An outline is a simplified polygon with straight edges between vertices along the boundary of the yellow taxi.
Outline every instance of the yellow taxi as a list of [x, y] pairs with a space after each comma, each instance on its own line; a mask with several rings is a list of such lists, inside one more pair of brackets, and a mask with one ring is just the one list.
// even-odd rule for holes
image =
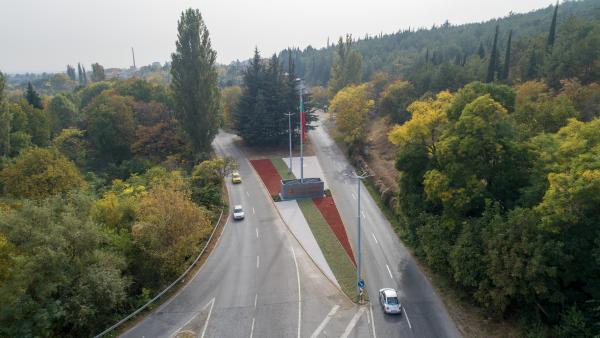
[[233, 172], [232, 175], [231, 181], [235, 184], [242, 183], [242, 179], [239, 173], [237, 172]]

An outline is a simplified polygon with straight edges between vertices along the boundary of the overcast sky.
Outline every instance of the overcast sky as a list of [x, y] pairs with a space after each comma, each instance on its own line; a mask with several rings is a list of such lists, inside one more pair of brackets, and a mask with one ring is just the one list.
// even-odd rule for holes
[[483, 21], [507, 15], [511, 11], [519, 13], [551, 5], [555, 0], [420, 0], [416, 1], [396, 0], [309, 0], [299, 1], [277, 0], [47, 0], [0, 0], [0, 71], [12, 73], [19, 72], [63, 71], [66, 65], [81, 62], [89, 69], [91, 63], [98, 62], [106, 67], [128, 67], [131, 63], [131, 47], [135, 48], [137, 66], [158, 61], [162, 63], [170, 59], [176, 37], [176, 27], [181, 11], [188, 7], [199, 8], [211, 34], [213, 47], [217, 52], [219, 63], [227, 63], [236, 59], [248, 59], [256, 45], [264, 57], [289, 46], [305, 47], [309, 44], [317, 48], [325, 46], [328, 37], [333, 41], [346, 32], [361, 37], [367, 33], [392, 32], [410, 27], [430, 27], [448, 20], [453, 24]]

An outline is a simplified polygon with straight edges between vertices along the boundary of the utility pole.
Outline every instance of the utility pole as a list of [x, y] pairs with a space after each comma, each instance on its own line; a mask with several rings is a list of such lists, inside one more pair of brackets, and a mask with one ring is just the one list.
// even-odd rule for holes
[[361, 181], [366, 178], [370, 176], [365, 173], [361, 175], [357, 175], [353, 173], [352, 175], [346, 174], [345, 176], [357, 180], [357, 196], [358, 203], [357, 216], [357, 260], [357, 274], [356, 278], [357, 282], [357, 302], [360, 302], [362, 288], [360, 284], [364, 285], [361, 279], [361, 209], [360, 205], [361, 195], [360, 193], [361, 189]]
[[136, 67], [135, 56], [133, 46], [131, 49], [132, 53], [133, 63], [133, 68], [136, 69]]
[[289, 139], [289, 163], [288, 174], [291, 174], [292, 172], [292, 137], [291, 120], [291, 116], [295, 115], [292, 113], [287, 113], [283, 115], [289, 116], [288, 117], [288, 121]]

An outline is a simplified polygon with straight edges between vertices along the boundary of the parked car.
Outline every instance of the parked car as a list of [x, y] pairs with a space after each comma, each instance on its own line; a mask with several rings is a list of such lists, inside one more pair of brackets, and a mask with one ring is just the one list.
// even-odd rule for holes
[[231, 180], [233, 184], [235, 184], [242, 183], [242, 179], [240, 174], [238, 173], [240, 172], [234, 172], [233, 171]]
[[235, 205], [233, 211], [233, 219], [236, 220], [240, 220], [244, 219], [245, 215], [243, 209], [241, 205]]
[[402, 310], [402, 307], [399, 301], [398, 295], [396, 290], [389, 288], [384, 288], [379, 291], [379, 298], [382, 308], [385, 313], [392, 314], [401, 314]]

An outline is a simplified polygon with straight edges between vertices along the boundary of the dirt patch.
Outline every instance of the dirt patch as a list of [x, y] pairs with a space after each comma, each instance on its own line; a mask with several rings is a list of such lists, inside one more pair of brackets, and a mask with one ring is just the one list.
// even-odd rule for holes
[[270, 159], [258, 159], [256, 160], [250, 160], [251, 164], [257, 172], [267, 188], [271, 196], [277, 195], [280, 193], [281, 177], [273, 164]]
[[326, 221], [329, 225], [339, 241], [348, 256], [356, 267], [356, 264], [354, 256], [346, 233], [345, 228], [338, 211], [335, 202], [332, 197], [327, 196], [323, 198], [317, 198], [313, 199], [314, 203], [317, 207]]
[[376, 176], [376, 179], [380, 180], [383, 186], [388, 187], [396, 194], [399, 190], [398, 183], [399, 173], [395, 168], [394, 163], [395, 161], [396, 147], [388, 141], [387, 135], [393, 126], [390, 124], [388, 119], [384, 117], [378, 117], [368, 126], [368, 155], [365, 159], [367, 163]]

